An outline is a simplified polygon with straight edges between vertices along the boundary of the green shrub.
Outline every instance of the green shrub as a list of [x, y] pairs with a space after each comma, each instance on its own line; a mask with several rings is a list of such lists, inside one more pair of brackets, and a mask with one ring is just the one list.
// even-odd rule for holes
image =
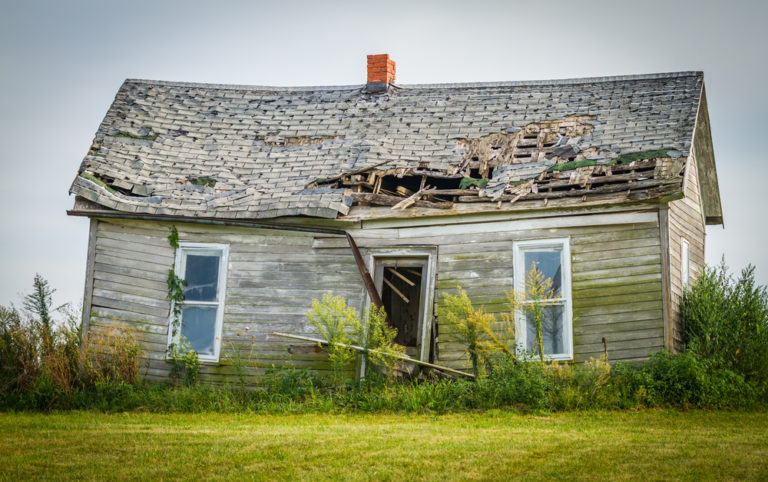
[[649, 393], [649, 388], [653, 383], [650, 373], [647, 369], [645, 364], [633, 364], [621, 361], [617, 361], [613, 366], [610, 375], [610, 389], [613, 390], [615, 406], [624, 409], [648, 406], [652, 404]]
[[694, 282], [686, 289], [681, 302], [681, 312], [686, 350], [707, 363], [712, 370], [727, 370], [740, 375], [765, 397], [768, 393], [768, 294], [765, 287], [755, 285], [753, 265], [745, 268], [737, 279], [728, 274], [726, 265], [722, 263], [718, 268], [707, 267], [700, 272]]
[[54, 408], [57, 408], [65, 404], [66, 395], [59, 385], [54, 382], [47, 374], [43, 373], [36, 378], [34, 385], [28, 394], [26, 402], [30, 407], [38, 410], [49, 411]]
[[508, 359], [491, 369], [488, 377], [478, 381], [479, 397], [484, 408], [494, 408], [510, 406], [523, 406], [536, 409], [545, 408], [548, 404], [548, 381], [546, 377], [544, 367], [538, 363], [524, 362]]
[[609, 387], [613, 392], [613, 406], [620, 408], [629, 408], [659, 406], [685, 408], [689, 407], [710, 408], [739, 408], [754, 407], [759, 403], [758, 394], [755, 388], [745, 380], [743, 376], [730, 370], [711, 367], [692, 352], [673, 354], [666, 352], [660, 352], [651, 356], [649, 362], [642, 364], [616, 363], [611, 371]]
[[710, 371], [705, 379], [705, 389], [702, 398], [702, 405], [707, 407], [716, 408], [742, 408], [755, 406], [758, 398], [758, 394], [754, 387], [746, 381], [742, 375], [726, 369], [714, 369]]
[[275, 368], [274, 366], [266, 370], [264, 380], [264, 391], [276, 398], [285, 400], [290, 399], [294, 399], [301, 400], [315, 396], [316, 394], [327, 387], [323, 380], [307, 369], [287, 368]]
[[650, 399], [654, 405], [667, 406], [702, 406], [705, 399], [706, 381], [707, 375], [705, 366], [694, 354], [689, 352], [678, 354], [673, 354], [663, 351], [653, 355], [645, 368], [648, 372], [650, 378], [649, 395]]
[[615, 405], [615, 392], [611, 384], [611, 366], [603, 357], [596, 359], [591, 359], [587, 362], [575, 364], [553, 364], [548, 366], [546, 372], [549, 385], [549, 407], [555, 410], [574, 410], [604, 408]]
[[98, 380], [90, 387], [77, 390], [70, 396], [66, 403], [67, 407], [54, 407], [58, 409], [65, 408], [95, 410], [104, 412], [132, 410], [142, 406], [147, 397], [136, 385], [123, 382], [115, 382], [103, 380]]

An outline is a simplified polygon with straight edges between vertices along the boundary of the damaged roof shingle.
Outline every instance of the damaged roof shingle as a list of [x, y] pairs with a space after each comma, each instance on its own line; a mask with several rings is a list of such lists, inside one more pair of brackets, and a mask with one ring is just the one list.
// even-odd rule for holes
[[[474, 183], [480, 196], [492, 200], [514, 199], [521, 194], [533, 196], [538, 188], [531, 180], [546, 177], [547, 170], [576, 184], [585, 184], [583, 170], [592, 165], [590, 174], [617, 176], [606, 167], [633, 153], [653, 153], [653, 157], [688, 157], [703, 81], [700, 71], [665, 74], [553, 81], [395, 86], [387, 95], [367, 95], [360, 86], [291, 88], [237, 86], [129, 80], [121, 86], [72, 185], [71, 192], [100, 205], [120, 211], [153, 214], [231, 218], [257, 218], [302, 215], [332, 218], [349, 213], [351, 198], [341, 186], [323, 186], [324, 182], [374, 166], [382, 173], [399, 170], [443, 176], [487, 178], [487, 183]], [[572, 174], [553, 167], [571, 161]], [[453, 201], [470, 201], [456, 192]], [[410, 196], [413, 190], [404, 189], [400, 196]]]

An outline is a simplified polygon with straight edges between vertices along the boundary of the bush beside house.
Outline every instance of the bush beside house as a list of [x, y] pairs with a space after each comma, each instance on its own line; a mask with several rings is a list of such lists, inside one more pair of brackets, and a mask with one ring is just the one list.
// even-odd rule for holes
[[199, 386], [193, 383], [153, 384], [140, 381], [139, 344], [129, 330], [94, 333], [81, 340], [80, 327], [71, 315], [57, 327], [51, 321], [50, 289], [42, 278], [35, 278], [35, 291], [25, 299], [25, 311], [0, 306], [0, 407], [7, 410], [37, 410], [70, 409], [174, 411], [263, 411], [292, 412], [379, 411], [438, 412], [509, 407], [524, 410], [630, 409], [647, 407], [704, 408], [745, 408], [764, 407], [768, 401], [768, 295], [765, 287], [755, 285], [753, 267], [746, 268], [735, 280], [724, 266], [704, 269], [685, 293], [681, 302], [687, 349], [682, 354], [656, 353], [644, 364], [616, 363], [612, 365], [599, 358], [580, 364], [520, 360], [512, 354], [489, 356], [486, 343], [482, 358], [485, 368], [475, 380], [429, 379], [418, 381], [395, 379], [371, 371], [361, 383], [320, 378], [308, 370], [269, 369], [259, 389], [245, 390], [242, 383], [229, 386]]

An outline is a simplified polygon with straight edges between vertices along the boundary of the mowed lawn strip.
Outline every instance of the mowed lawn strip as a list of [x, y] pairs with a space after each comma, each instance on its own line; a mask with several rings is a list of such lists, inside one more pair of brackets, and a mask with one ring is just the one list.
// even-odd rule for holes
[[34, 478], [51, 479], [245, 478], [260, 479], [385, 479], [398, 480], [544, 478], [560, 477], [583, 479], [768, 479], [768, 413], [645, 411], [635, 412], [567, 413], [537, 416], [496, 411], [442, 415], [361, 415], [162, 414], [138, 413], [112, 414], [73, 412], [50, 414], [0, 413], [0, 475], [4, 479]]

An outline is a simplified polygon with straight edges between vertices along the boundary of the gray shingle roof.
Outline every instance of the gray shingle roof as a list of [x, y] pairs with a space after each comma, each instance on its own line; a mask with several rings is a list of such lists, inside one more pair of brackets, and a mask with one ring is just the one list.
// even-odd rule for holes
[[[231, 218], [261, 218], [302, 215], [332, 218], [347, 213], [352, 202], [341, 189], [307, 186], [313, 181], [373, 165], [389, 168], [417, 167], [449, 171], [460, 165], [470, 142], [496, 134], [515, 133], [533, 124], [550, 122], [560, 152], [581, 152], [598, 163], [630, 153], [666, 149], [689, 155], [703, 79], [701, 72], [676, 73], [547, 81], [467, 84], [399, 85], [383, 95], [366, 94], [363, 86], [315, 87], [264, 87], [125, 80], [97, 132], [90, 152], [84, 159], [70, 192], [108, 208], [134, 213]], [[487, 188], [490, 193], [533, 175], [557, 162], [543, 153], [527, 162], [496, 170]], [[567, 124], [555, 124], [566, 118], [585, 128], [579, 135], [566, 135]]]

